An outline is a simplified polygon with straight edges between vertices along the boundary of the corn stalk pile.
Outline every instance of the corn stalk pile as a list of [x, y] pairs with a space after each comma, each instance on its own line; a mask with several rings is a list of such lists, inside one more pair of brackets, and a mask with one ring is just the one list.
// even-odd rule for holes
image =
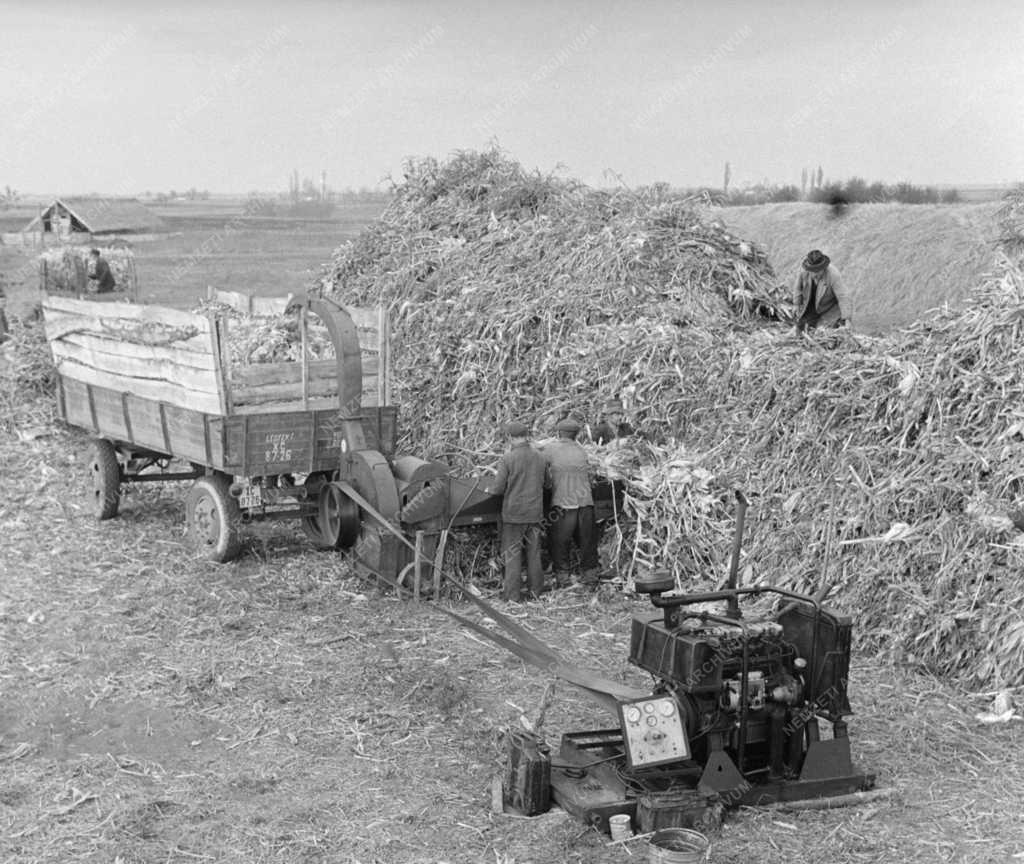
[[[601, 370], [570, 361], [577, 374], [566, 380], [566, 345], [578, 343], [581, 330], [633, 321], [661, 320], [672, 331], [782, 315], [786, 299], [763, 256], [698, 215], [695, 202], [656, 189], [607, 193], [566, 180], [529, 174], [498, 151], [459, 154], [444, 165], [429, 159], [407, 165], [406, 178], [383, 216], [337, 252], [319, 287], [348, 305], [389, 305], [395, 341], [394, 372], [409, 445], [421, 454], [459, 459], [465, 448], [494, 444], [496, 427], [510, 416], [543, 414], [545, 399], [579, 398], [584, 410], [602, 397], [594, 383]], [[633, 362], [646, 346], [626, 346]]]
[[627, 478], [627, 514], [635, 521], [617, 543], [619, 571], [667, 566], [684, 586], [721, 582], [727, 570], [737, 486], [752, 499], [742, 568], [745, 581], [765, 581], [811, 592], [830, 585], [833, 603], [853, 614], [862, 646], [948, 674], [999, 685], [1024, 684], [1024, 533], [1024, 354], [1021, 350], [1024, 273], [1007, 258], [960, 315], [949, 312], [882, 339], [835, 330], [798, 338], [770, 319], [787, 317], [766, 264], [741, 252], [740, 243], [701, 224], [684, 204], [653, 193], [601, 193], [567, 182], [525, 175], [514, 163], [492, 154], [461, 154], [447, 164], [413, 163], [386, 216], [338, 252], [321, 285], [347, 304], [391, 303], [405, 451], [443, 458], [466, 470], [495, 459], [502, 448], [498, 425], [511, 417], [532, 421], [540, 432], [569, 412], [592, 422], [605, 398], [623, 398], [640, 437], [620, 447], [588, 447], [605, 474]]
[[1019, 252], [1024, 250], [1024, 184], [1020, 184], [1003, 196], [1003, 202], [996, 215], [1001, 231], [1001, 241], [1005, 247]]
[[[91, 271], [90, 246], [60, 246], [47, 249], [38, 256], [39, 267], [44, 290], [51, 292], [89, 293], [89, 282], [88, 275]], [[130, 292], [135, 278], [134, 255], [131, 249], [119, 246], [111, 247], [97, 247], [109, 265], [116, 284], [115, 292]]]
[[57, 375], [49, 345], [46, 338], [41, 318], [35, 315], [24, 316], [10, 315], [9, 320], [10, 328], [8, 337], [0, 346], [0, 435], [22, 436], [33, 428], [52, 424], [56, 413], [54, 395]]

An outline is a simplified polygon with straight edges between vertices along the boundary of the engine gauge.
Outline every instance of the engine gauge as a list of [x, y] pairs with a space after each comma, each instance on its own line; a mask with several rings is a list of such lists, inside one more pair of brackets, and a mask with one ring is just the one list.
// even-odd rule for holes
[[671, 694], [662, 693], [633, 701], [620, 703], [619, 714], [627, 768], [642, 768], [684, 761], [690, 758], [691, 753], [689, 741], [683, 723], [683, 710]]

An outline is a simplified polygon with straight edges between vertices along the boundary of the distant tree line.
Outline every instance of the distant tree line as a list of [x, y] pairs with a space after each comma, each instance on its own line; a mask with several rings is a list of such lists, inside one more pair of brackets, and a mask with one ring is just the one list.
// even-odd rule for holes
[[957, 189], [941, 190], [932, 186], [920, 186], [907, 182], [887, 184], [877, 181], [870, 183], [857, 176], [844, 182], [825, 180], [820, 166], [815, 170], [803, 169], [802, 186], [770, 184], [766, 182], [730, 190], [725, 183], [722, 190], [700, 190], [722, 205], [728, 206], [803, 201], [833, 205], [837, 204], [884, 203], [895, 202], [909, 204], [954, 204], [963, 201]]
[[291, 184], [288, 193], [267, 194], [254, 190], [249, 190], [243, 216], [286, 217], [308, 219], [330, 219], [337, 208], [356, 205], [376, 205], [382, 210], [391, 197], [390, 193], [371, 190], [365, 187], [358, 189], [348, 188], [338, 191], [327, 188], [323, 195], [316, 191], [310, 180], [297, 186]]
[[152, 199], [155, 204], [164, 204], [176, 200], [182, 199], [191, 201], [208, 200], [210, 196], [209, 190], [199, 190], [195, 187], [191, 187], [180, 192], [174, 189], [164, 192], [153, 193], [148, 190], [144, 193], [144, 197], [148, 199]]

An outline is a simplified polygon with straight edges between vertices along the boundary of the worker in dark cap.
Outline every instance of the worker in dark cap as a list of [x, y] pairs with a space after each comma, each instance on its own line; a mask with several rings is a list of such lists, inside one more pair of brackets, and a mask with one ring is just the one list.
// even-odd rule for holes
[[830, 262], [830, 258], [816, 249], [809, 252], [802, 263], [801, 269], [795, 281], [793, 291], [797, 332], [801, 333], [810, 328], [821, 327], [840, 327], [845, 323], [841, 306], [845, 299], [839, 272]]
[[523, 424], [515, 421], [505, 424], [504, 431], [509, 438], [510, 448], [500, 461], [495, 479], [487, 485], [490, 494], [503, 494], [501, 544], [504, 573], [502, 599], [517, 602], [523, 598], [521, 573], [523, 556], [525, 552], [528, 589], [535, 598], [541, 594], [544, 581], [540, 550], [544, 490], [547, 473], [547, 461], [530, 443], [530, 430]]
[[602, 419], [594, 429], [593, 436], [594, 442], [599, 445], [610, 443], [616, 439], [628, 437], [634, 434], [633, 428], [625, 419], [625, 410], [622, 402], [616, 398], [605, 402], [602, 411]]
[[575, 440], [581, 425], [571, 416], [556, 423], [557, 440], [545, 446], [544, 451], [552, 494], [551, 501], [552, 510], [549, 532], [549, 549], [557, 587], [567, 587], [571, 582], [571, 550], [574, 539], [579, 549], [581, 560], [582, 580], [583, 584], [596, 584], [599, 572], [590, 469], [586, 450]]

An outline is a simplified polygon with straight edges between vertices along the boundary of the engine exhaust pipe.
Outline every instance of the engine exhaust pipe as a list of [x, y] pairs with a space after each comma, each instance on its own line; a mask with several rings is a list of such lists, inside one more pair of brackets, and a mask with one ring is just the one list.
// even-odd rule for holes
[[[731, 556], [730, 567], [727, 585], [728, 590], [735, 591], [738, 586], [737, 582], [739, 559], [742, 545], [745, 521], [745, 516], [749, 503], [741, 489], [737, 489], [735, 493], [737, 501], [736, 528], [734, 534]], [[727, 600], [726, 617], [737, 620], [741, 617], [738, 598], [734, 593]]]

